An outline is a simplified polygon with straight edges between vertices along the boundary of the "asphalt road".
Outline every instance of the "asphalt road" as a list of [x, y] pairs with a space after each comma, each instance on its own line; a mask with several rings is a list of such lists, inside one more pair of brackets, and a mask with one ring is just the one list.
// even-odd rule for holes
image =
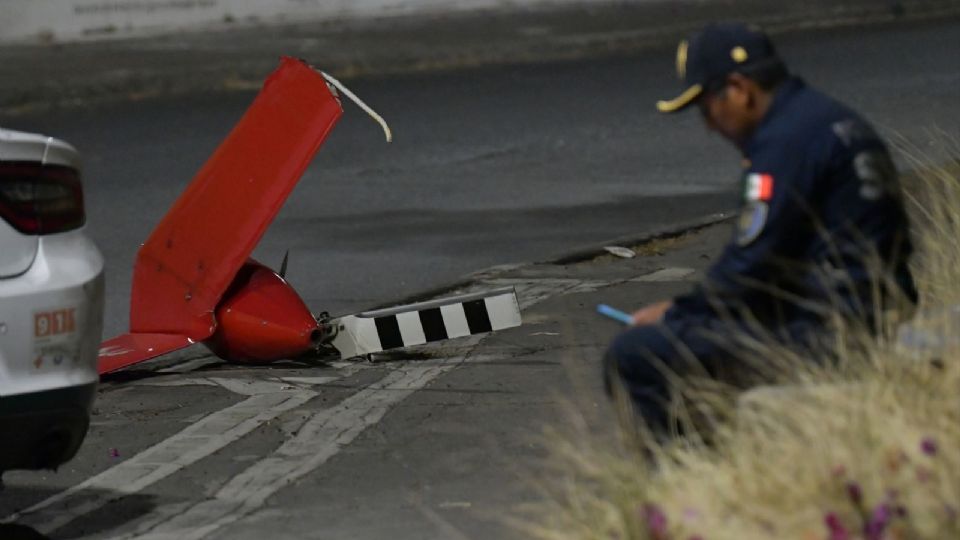
[[[695, 112], [677, 117], [658, 116], [653, 107], [655, 100], [677, 93], [672, 52], [667, 48], [635, 58], [352, 81], [350, 86], [390, 121], [397, 141], [387, 146], [375, 125], [362, 112], [351, 107], [259, 246], [255, 256], [276, 267], [287, 249], [291, 250], [290, 279], [314, 310], [338, 313], [360, 310], [443, 283], [485, 266], [540, 259], [578, 246], [727, 208], [737, 181], [738, 157], [719, 137], [706, 135]], [[125, 330], [131, 266], [137, 247], [249, 104], [252, 93], [231, 94], [123, 103], [0, 120], [4, 126], [53, 134], [73, 142], [85, 155], [89, 229], [108, 260], [107, 334]], [[960, 58], [955, 54], [960, 28], [955, 22], [880, 29], [835, 31], [785, 37], [780, 48], [797, 72], [860, 109], [886, 132], [901, 134], [923, 147], [937, 127], [957, 137], [960, 115]]]
[[[351, 107], [259, 246], [255, 256], [277, 267], [286, 249], [291, 251], [289, 278], [313, 309], [342, 313], [378, 305], [492, 265], [541, 259], [587, 244], [727, 209], [732, 204], [739, 166], [737, 155], [716, 137], [705, 134], [696, 112], [676, 117], [657, 116], [652, 103], [677, 92], [671, 46], [633, 58], [350, 81], [351, 88], [386, 117], [394, 129], [397, 142], [386, 146], [377, 126]], [[250, 92], [110, 104], [0, 119], [3, 126], [47, 133], [72, 141], [85, 155], [89, 230], [108, 260], [107, 334], [124, 331], [131, 266], [137, 247], [252, 99]], [[323, 388], [323, 402], [258, 404], [284, 421], [265, 424], [164, 482], [88, 515], [55, 533], [55, 538], [107, 537], [132, 515], [175, 516], [190, 502], [190, 493], [206, 493], [299, 432], [307, 417], [337, 403], [367, 404], [370, 414], [349, 419], [378, 425], [374, 437], [344, 439], [351, 469], [316, 468], [294, 479], [301, 494], [322, 504], [360, 482], [375, 500], [378, 488], [400, 480], [416, 483], [419, 469], [405, 462], [384, 463], [382, 442], [394, 436], [415, 438], [408, 444], [441, 460], [445, 450], [415, 439], [421, 411], [447, 412], [477, 399], [467, 391], [440, 399], [388, 400], [374, 407], [359, 390], [392, 373], [401, 388], [422, 397], [420, 380], [438, 387], [464, 378], [458, 364], [411, 366], [431, 370], [429, 377], [376, 367], [351, 371], [349, 365], [309, 376], [341, 381]], [[956, 22], [797, 34], [781, 39], [781, 51], [798, 73], [864, 112], [884, 131], [925, 149], [935, 138], [960, 140], [960, 24]], [[172, 376], [173, 387], [107, 385], [100, 398], [101, 414], [85, 455], [59, 476], [14, 475], [2, 510], [22, 509], [106, 468], [104, 449], [120, 448], [120, 459], [148, 448], [211, 413], [255, 398], [270, 401], [271, 387], [258, 382], [252, 395], [218, 383], [191, 383]], [[488, 419], [472, 417], [475, 425], [463, 426], [447, 413], [444, 433], [478, 438], [475, 452], [444, 463], [478, 486], [497, 463], [479, 459], [489, 432], [518, 455], [525, 453], [524, 436]], [[351, 520], [348, 506], [333, 518], [342, 537], [380, 537], [388, 528]], [[404, 515], [402, 524], [429, 536], [451, 536], [427, 511]], [[547, 421], [546, 404], [526, 408], [521, 401], [512, 412], [523, 431]], [[210, 507], [196, 513], [207, 521], [230, 515], [230, 509]], [[491, 520], [473, 522], [470, 536], [489, 536]], [[304, 366], [285, 366], [270, 377], [301, 376]], [[292, 517], [275, 507], [260, 522]], [[292, 538], [319, 534], [289, 524]], [[290, 500], [282, 486], [260, 492]], [[451, 499], [448, 508], [460, 508], [465, 502]], [[536, 384], [537, 374], [528, 374], [524, 381]], [[173, 503], [160, 494], [177, 492]], [[238, 373], [224, 367], [227, 379]], [[303, 415], [299, 423], [285, 414]]]

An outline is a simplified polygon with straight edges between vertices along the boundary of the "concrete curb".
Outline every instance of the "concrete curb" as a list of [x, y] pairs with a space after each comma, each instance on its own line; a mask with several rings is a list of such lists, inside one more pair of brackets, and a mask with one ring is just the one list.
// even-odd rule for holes
[[678, 223], [637, 234], [625, 235], [603, 242], [574, 249], [564, 254], [549, 258], [543, 263], [547, 264], [562, 265], [580, 263], [607, 254], [606, 246], [636, 246], [646, 244], [654, 241], [672, 238], [718, 224], [732, 219], [736, 214], [730, 212], [722, 212], [703, 217]]
[[537, 265], [568, 265], [586, 261], [607, 253], [604, 246], [625, 244], [635, 246], [655, 241], [676, 237], [728, 221], [734, 217], [734, 213], [716, 213], [710, 215], [647, 231], [618, 237], [605, 242], [585, 246], [543, 261], [535, 261], [495, 266], [473, 272], [451, 282], [424, 290], [372, 308], [367, 311], [372, 311], [434, 299], [468, 287], [481, 280], [495, 279], [502, 274]]

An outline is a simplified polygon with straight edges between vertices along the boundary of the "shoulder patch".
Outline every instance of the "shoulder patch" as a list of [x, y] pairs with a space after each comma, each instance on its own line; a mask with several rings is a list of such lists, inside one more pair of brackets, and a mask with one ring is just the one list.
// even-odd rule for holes
[[836, 122], [831, 126], [834, 133], [841, 141], [845, 146], [850, 147], [860, 142], [878, 140], [878, 136], [872, 128], [861, 120], [854, 118], [849, 118], [844, 120]]
[[742, 247], [747, 246], [759, 237], [765, 226], [768, 218], [769, 208], [765, 202], [755, 201], [745, 206], [741, 214], [738, 222], [737, 239], [737, 244]]
[[861, 152], [856, 155], [853, 161], [854, 171], [861, 182], [860, 195], [863, 199], [873, 201], [878, 200], [888, 193], [895, 193], [897, 189], [897, 171], [889, 155], [885, 152], [873, 150]]
[[764, 173], [748, 173], [746, 180], [745, 194], [745, 198], [748, 202], [755, 201], [769, 201], [773, 198], [774, 186], [774, 179], [772, 175]]

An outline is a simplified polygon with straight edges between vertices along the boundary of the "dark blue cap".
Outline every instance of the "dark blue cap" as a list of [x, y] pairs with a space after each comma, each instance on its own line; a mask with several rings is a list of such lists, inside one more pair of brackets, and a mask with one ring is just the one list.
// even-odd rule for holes
[[692, 104], [704, 93], [719, 87], [730, 73], [736, 72], [747, 73], [760, 67], [777, 65], [781, 62], [768, 36], [759, 30], [740, 23], [713, 23], [679, 44], [677, 52], [677, 72], [685, 87], [684, 92], [674, 99], [657, 102], [657, 107], [660, 112], [669, 113], [680, 111]]

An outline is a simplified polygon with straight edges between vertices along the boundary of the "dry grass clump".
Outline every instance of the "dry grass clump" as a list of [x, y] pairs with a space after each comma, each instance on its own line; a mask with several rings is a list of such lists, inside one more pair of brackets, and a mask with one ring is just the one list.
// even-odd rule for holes
[[[752, 352], [770, 384], [740, 396], [714, 382], [686, 380], [683, 401], [676, 404], [677, 418], [707, 429], [657, 443], [643, 433], [626, 435], [619, 444], [592, 443], [585, 423], [579, 436], [566, 436], [551, 442], [557, 450], [557, 485], [552, 487], [553, 503], [538, 524], [525, 529], [534, 536], [550, 540], [597, 539], [709, 540], [794, 539], [855, 540], [960, 538], [960, 342], [950, 339], [960, 321], [948, 307], [960, 302], [960, 161], [944, 166], [918, 168], [908, 192], [917, 238], [916, 274], [921, 290], [923, 316], [914, 331], [942, 338], [932, 351], [905, 347], [896, 335], [875, 338], [851, 331], [829, 345], [831, 361], [815, 363], [769, 344], [753, 343]], [[926, 162], [925, 156], [912, 152], [915, 166]]]

